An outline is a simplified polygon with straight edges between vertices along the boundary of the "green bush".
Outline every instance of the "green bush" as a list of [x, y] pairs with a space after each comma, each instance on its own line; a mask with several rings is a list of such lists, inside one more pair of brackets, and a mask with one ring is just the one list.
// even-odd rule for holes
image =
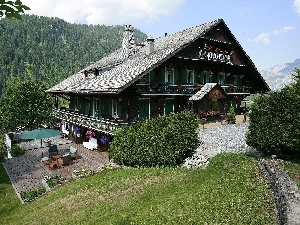
[[22, 146], [17, 145], [13, 145], [10, 151], [12, 157], [14, 157], [24, 154], [25, 152], [24, 148], [20, 147]]
[[235, 109], [232, 105], [229, 109], [228, 113], [230, 113], [232, 117], [230, 118], [233, 123], [237, 122], [236, 121], [236, 114]]
[[22, 198], [24, 202], [29, 202], [42, 195], [46, 192], [46, 189], [43, 187], [41, 187], [37, 189], [32, 191], [21, 193], [21, 198]]
[[252, 106], [251, 107], [251, 111], [249, 115], [250, 120], [250, 124], [246, 138], [246, 143], [251, 146], [268, 154], [290, 154], [291, 152], [300, 151], [300, 115], [299, 111], [300, 107], [300, 95], [296, 88], [286, 88], [279, 92], [274, 92], [267, 95], [256, 97]]
[[4, 135], [0, 135], [0, 161], [4, 159], [7, 155], [7, 152], [5, 143], [5, 139]]
[[137, 167], [175, 166], [181, 164], [184, 159], [192, 155], [199, 144], [198, 132], [199, 123], [195, 115], [188, 112], [182, 112], [177, 114], [170, 114], [137, 123], [116, 131], [113, 141], [110, 147], [110, 156], [113, 161], [121, 165]]

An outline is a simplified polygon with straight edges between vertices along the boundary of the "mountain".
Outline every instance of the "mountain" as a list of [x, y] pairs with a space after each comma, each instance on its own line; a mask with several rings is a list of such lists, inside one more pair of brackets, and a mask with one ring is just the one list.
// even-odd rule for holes
[[284, 86], [289, 85], [292, 81], [293, 76], [295, 68], [300, 68], [300, 58], [295, 60], [295, 61], [291, 63], [287, 63], [283, 65], [277, 65], [265, 70], [260, 71], [261, 74], [268, 84], [270, 86], [271, 90], [279, 90], [283, 88]]
[[[121, 47], [123, 38], [124, 26], [118, 25], [114, 26], [102, 25], [71, 24], [61, 19], [31, 15], [23, 15], [21, 20], [9, 20], [5, 18], [0, 19], [0, 47], [1, 51], [0, 56], [0, 95], [9, 77], [19, 77], [23, 79], [34, 79], [44, 81], [47, 87], [51, 87], [69, 76], [94, 62], [99, 60], [107, 54]], [[144, 42], [148, 36], [137, 29], [134, 29], [135, 42]]]

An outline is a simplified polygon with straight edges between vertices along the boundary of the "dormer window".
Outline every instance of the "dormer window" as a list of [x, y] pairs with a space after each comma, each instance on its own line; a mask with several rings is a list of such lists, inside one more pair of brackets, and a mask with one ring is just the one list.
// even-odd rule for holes
[[194, 82], [194, 70], [187, 70], [187, 84], [193, 84]]
[[170, 84], [174, 84], [174, 68], [166, 68], [165, 71], [165, 82]]

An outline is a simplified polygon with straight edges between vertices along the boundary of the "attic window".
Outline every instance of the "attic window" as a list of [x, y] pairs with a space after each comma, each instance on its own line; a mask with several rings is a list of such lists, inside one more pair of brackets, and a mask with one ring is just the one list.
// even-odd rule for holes
[[94, 78], [99, 76], [101, 71], [103, 70], [96, 68], [90, 70], [86, 70], [82, 73], [84, 73], [85, 78]]

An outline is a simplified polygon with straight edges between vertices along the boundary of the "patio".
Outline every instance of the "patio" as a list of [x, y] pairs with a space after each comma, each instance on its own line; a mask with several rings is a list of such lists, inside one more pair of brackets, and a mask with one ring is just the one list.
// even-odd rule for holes
[[66, 143], [61, 142], [61, 144], [57, 144], [59, 153], [60, 154], [67, 150], [72, 146], [77, 148], [78, 159], [73, 160], [71, 164], [64, 166], [56, 167], [52, 170], [50, 170], [48, 165], [44, 165], [41, 161], [42, 155], [48, 155], [48, 147], [43, 147], [27, 149], [24, 155], [12, 158], [6, 159], [3, 163], [5, 169], [18, 196], [22, 193], [34, 190], [41, 187], [44, 187], [43, 182], [44, 176], [53, 176], [59, 174], [67, 180], [75, 179], [72, 174], [73, 170], [78, 170], [85, 169], [93, 172], [97, 172], [101, 167], [109, 162], [108, 152], [91, 151], [85, 148], [84, 148], [82, 144]]

